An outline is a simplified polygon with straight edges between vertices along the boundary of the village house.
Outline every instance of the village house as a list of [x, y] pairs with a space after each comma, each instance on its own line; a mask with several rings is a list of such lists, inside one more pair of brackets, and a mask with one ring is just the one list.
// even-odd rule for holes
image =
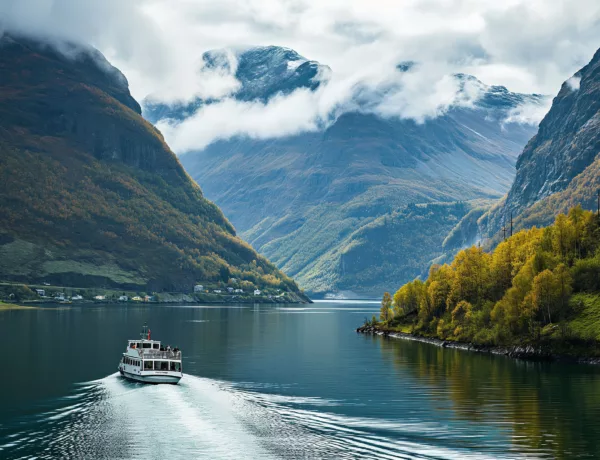
[[120, 295], [122, 296], [119, 296], [118, 301], [121, 302], [127, 302], [128, 300], [128, 296], [124, 295]]
[[219, 294], [223, 292], [219, 289], [216, 289], [212, 291], [217, 294]]
[[203, 291], [204, 290], [204, 286], [199, 284], [194, 286], [194, 293], [198, 293]]
[[61, 301], [65, 301], [65, 294], [63, 293], [56, 293], [55, 296], [55, 300]]
[[233, 287], [227, 287], [228, 294], [229, 293], [233, 293], [234, 289]]
[[102, 295], [98, 295], [94, 297], [94, 300], [99, 301], [104, 301], [106, 298], [106, 296]]
[[149, 302], [153, 300], [153, 297], [148, 295], [147, 295], [145, 296], [144, 297], [144, 302]]
[[131, 301], [140, 302], [144, 300], [139, 296], [135, 296], [131, 299], [133, 300]]
[[240, 294], [244, 292], [243, 289], [235, 289], [234, 292], [236, 293], [240, 293]]
[[39, 296], [44, 297], [45, 297], [46, 294], [44, 289], [35, 289], [35, 290]]
[[254, 295], [257, 296], [261, 295], [261, 291], [259, 289], [255, 289], [254, 291]]
[[71, 300], [76, 301], [78, 301], [83, 300], [83, 296], [79, 295], [75, 295], [71, 297]]

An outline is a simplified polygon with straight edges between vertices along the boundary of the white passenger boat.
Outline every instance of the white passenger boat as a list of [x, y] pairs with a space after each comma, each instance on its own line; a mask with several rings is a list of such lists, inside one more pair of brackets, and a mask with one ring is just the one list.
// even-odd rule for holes
[[161, 346], [161, 341], [151, 340], [151, 332], [147, 325], [144, 325], [140, 339], [136, 340], [129, 340], [126, 350], [118, 366], [119, 371], [122, 376], [131, 380], [147, 383], [164, 383], [177, 384], [182, 377], [182, 368], [181, 349]]

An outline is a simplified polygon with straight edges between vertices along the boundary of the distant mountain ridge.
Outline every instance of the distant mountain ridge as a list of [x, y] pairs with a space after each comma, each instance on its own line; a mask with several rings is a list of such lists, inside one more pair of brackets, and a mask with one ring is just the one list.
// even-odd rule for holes
[[141, 117], [139, 104], [131, 97], [125, 77], [92, 48], [64, 43], [57, 49], [38, 40], [12, 35], [2, 35], [0, 42], [0, 150], [0, 281], [36, 283], [47, 281], [58, 285], [78, 287], [111, 287], [153, 291], [190, 291], [196, 282], [226, 283], [233, 277], [259, 287], [281, 288], [296, 299], [305, 299], [293, 282], [236, 235], [233, 227], [216, 205], [204, 198], [202, 191], [190, 178], [156, 129]]
[[[513, 93], [501, 86], [487, 86], [471, 76], [459, 74], [455, 77], [460, 91], [476, 88], [481, 96], [471, 105], [451, 107], [444, 114], [422, 123], [396, 117], [381, 117], [371, 107], [381, 103], [394, 88], [379, 87], [376, 92], [357, 86], [350, 110], [339, 115], [333, 124], [321, 130], [276, 139], [256, 140], [241, 136], [215, 142], [203, 149], [184, 154], [180, 158], [187, 171], [202, 184], [206, 194], [223, 208], [241, 234], [282, 269], [297, 279], [304, 288], [316, 293], [350, 290], [358, 293], [377, 294], [417, 275], [441, 254], [441, 245], [446, 235], [463, 216], [455, 213], [450, 221], [440, 214], [449, 211], [444, 206], [433, 207], [425, 214], [431, 222], [444, 223], [435, 238], [423, 243], [425, 247], [414, 260], [409, 252], [392, 245], [383, 249], [378, 261], [361, 251], [371, 244], [375, 233], [395, 232], [398, 220], [418, 216], [406, 207], [419, 204], [467, 202], [460, 212], [466, 213], [486, 200], [495, 200], [506, 192], [513, 180], [516, 157], [536, 130], [534, 126], [508, 122], [515, 110], [525, 104], [540, 104], [544, 96]], [[315, 90], [328, 80], [317, 77], [331, 72], [328, 67], [305, 59], [290, 50], [269, 47], [255, 49], [249, 54], [240, 54], [236, 74], [241, 87], [231, 96], [239, 100], [268, 100], [277, 94], [289, 94], [300, 87]], [[153, 122], [163, 119], [183, 120], [205, 104], [217, 102], [198, 99], [189, 104], [169, 106], [144, 102], [144, 115]], [[351, 254], [362, 253], [358, 272], [349, 271], [346, 260], [359, 260]], [[371, 273], [376, 264], [394, 267], [374, 277]], [[399, 72], [408, 72], [419, 63], [402, 63]], [[409, 221], [401, 226], [403, 232], [413, 232]], [[405, 263], [412, 270], [401, 270], [398, 263]], [[399, 257], [409, 257], [406, 261], [398, 262]], [[376, 223], [378, 232], [369, 230]]]

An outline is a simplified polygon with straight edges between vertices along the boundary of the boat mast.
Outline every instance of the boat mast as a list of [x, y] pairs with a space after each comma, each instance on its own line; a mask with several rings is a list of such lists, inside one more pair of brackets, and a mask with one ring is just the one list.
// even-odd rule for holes
[[140, 333], [141, 339], [142, 341], [147, 340], [148, 340], [148, 327], [147, 323], [144, 323], [141, 334]]

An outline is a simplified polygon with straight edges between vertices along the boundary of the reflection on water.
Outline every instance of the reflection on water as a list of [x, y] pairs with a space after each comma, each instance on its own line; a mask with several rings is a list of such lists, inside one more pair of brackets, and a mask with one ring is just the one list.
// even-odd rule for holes
[[508, 358], [477, 354], [414, 343], [408, 348], [403, 340], [379, 340], [385, 359], [391, 359], [397, 369], [410, 370], [426, 387], [442, 394], [452, 402], [449, 408], [457, 418], [481, 424], [491, 423], [512, 440], [512, 450], [542, 454], [555, 458], [573, 458], [579, 456], [594, 458], [600, 457], [600, 383], [598, 369], [592, 366], [520, 361], [515, 361]]
[[[0, 381], [0, 458], [142, 458], [414, 458], [418, 459], [521, 458], [597, 458], [600, 451], [600, 370], [595, 367], [520, 362], [500, 357], [444, 349], [424, 344], [355, 334], [359, 311], [371, 315], [379, 307], [375, 304], [327, 302], [311, 306], [158, 307], [130, 307], [74, 308], [68, 311], [18, 311], [0, 314], [0, 348], [18, 350], [26, 359], [16, 361], [9, 378]], [[184, 349], [184, 378], [178, 386], [151, 386], [125, 381], [114, 372], [124, 345], [147, 319], [156, 337]]]

